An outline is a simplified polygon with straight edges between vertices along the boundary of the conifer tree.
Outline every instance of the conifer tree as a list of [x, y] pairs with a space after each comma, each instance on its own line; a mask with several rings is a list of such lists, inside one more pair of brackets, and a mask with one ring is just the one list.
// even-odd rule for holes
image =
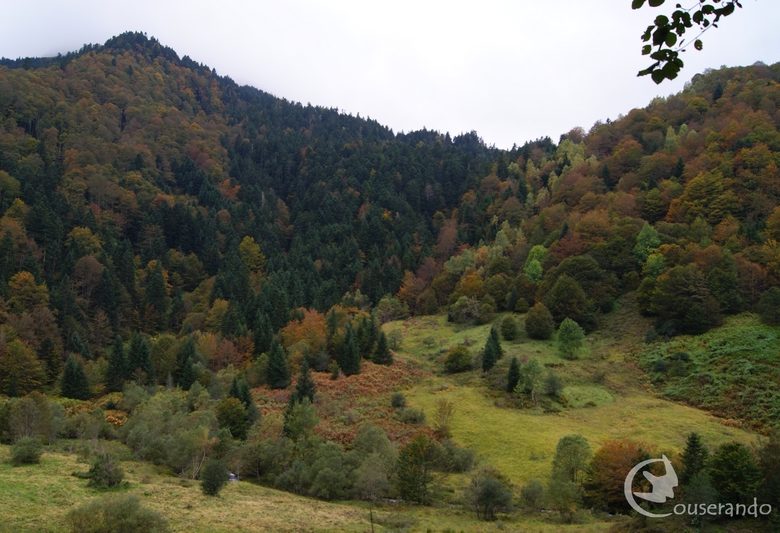
[[339, 354], [338, 361], [342, 371], [347, 376], [359, 373], [360, 369], [361, 357], [357, 340], [351, 325], [347, 325], [344, 341]]
[[496, 329], [492, 328], [483, 350], [482, 367], [484, 372], [491, 369], [503, 354], [503, 350], [498, 339], [498, 335]]
[[559, 328], [557, 341], [559, 354], [566, 359], [576, 359], [581, 348], [585, 335], [581, 327], [573, 320], [569, 318], [565, 318], [561, 323]]
[[683, 466], [680, 476], [681, 483], [685, 485], [691, 481], [696, 474], [703, 470], [709, 454], [706, 446], [701, 442], [701, 436], [694, 432], [688, 435], [686, 445], [681, 457]]
[[507, 392], [512, 393], [515, 389], [520, 379], [520, 369], [518, 361], [516, 357], [513, 357], [511, 361], [507, 376]]
[[267, 352], [270, 350], [273, 340], [273, 330], [269, 319], [266, 313], [262, 311], [258, 311], [255, 317], [253, 328], [253, 332], [254, 350], [256, 355]]
[[374, 363], [385, 365], [391, 365], [393, 362], [393, 356], [389, 349], [387, 338], [384, 332], [380, 331], [375, 353], [373, 359]]
[[188, 338], [177, 353], [177, 361], [176, 368], [174, 372], [174, 377], [176, 384], [185, 390], [189, 389], [195, 381], [196, 377], [193, 364], [197, 358], [196, 348], [192, 336]]
[[306, 397], [313, 405], [316, 393], [316, 386], [311, 376], [311, 374], [307, 360], [304, 358], [301, 366], [299, 375], [297, 380], [295, 394], [294, 392], [295, 401], [301, 401]]
[[267, 382], [272, 389], [283, 389], [290, 385], [290, 372], [286, 353], [283, 348], [278, 342], [274, 341], [270, 349], [267, 371]]
[[129, 378], [139, 378], [142, 374], [142, 378], [145, 383], [150, 383], [154, 381], [154, 373], [150, 356], [150, 348], [147, 341], [137, 332], [132, 335], [127, 360], [127, 374]]
[[121, 336], [117, 336], [114, 343], [111, 354], [108, 360], [108, 365], [106, 371], [105, 381], [107, 390], [111, 392], [117, 392], [122, 390], [126, 374], [126, 361], [123, 343]]
[[249, 387], [246, 381], [243, 377], [236, 377], [233, 380], [229, 394], [229, 396], [239, 399], [245, 407], [248, 420], [250, 423], [255, 421], [258, 417], [259, 413], [253, 401]]
[[61, 392], [63, 397], [83, 400], [87, 399], [91, 396], [88, 381], [82, 365], [75, 356], [70, 355], [65, 365], [61, 385]]

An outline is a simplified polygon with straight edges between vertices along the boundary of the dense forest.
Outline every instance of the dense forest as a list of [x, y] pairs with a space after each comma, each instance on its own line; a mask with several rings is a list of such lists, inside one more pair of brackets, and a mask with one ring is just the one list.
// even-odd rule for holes
[[[653, 321], [643, 341], [708, 332], [729, 315], [752, 310], [767, 324], [780, 324], [780, 110], [780, 64], [721, 69], [695, 76], [684, 91], [585, 130], [576, 127], [555, 142], [547, 137], [505, 151], [486, 145], [474, 131], [456, 136], [426, 130], [399, 134], [371, 120], [288, 101], [237, 83], [141, 34], [127, 33], [63, 56], [0, 61], [0, 394], [18, 398], [37, 391], [82, 400], [124, 391], [124, 411], [142, 413], [123, 424], [121, 438], [141, 457], [195, 477], [202, 468], [189, 456], [156, 456], [168, 424], [204, 426], [207, 441], [226, 429], [233, 438], [244, 439], [259, 416], [250, 388], [290, 389], [283, 433], [293, 442], [312, 431], [313, 372], [329, 372], [332, 377], [360, 374], [362, 362], [391, 367], [398, 339], [387, 337], [380, 324], [414, 315], [445, 313], [452, 324], [486, 324], [503, 312], [524, 313], [529, 338], [571, 337], [572, 346], [599, 329], [622, 295], [635, 294], [640, 312]], [[396, 460], [382, 436], [367, 430], [351, 437], [366, 448], [345, 456], [320, 442], [317, 453], [357, 469], [368, 456], [375, 463]], [[291, 465], [272, 484], [323, 498], [342, 498], [348, 493], [335, 465], [326, 477], [300, 481]], [[436, 467], [456, 472], [465, 452], [447, 441]], [[0, 440], [14, 441], [9, 428], [15, 399], [0, 406]], [[502, 354], [495, 330], [481, 360], [486, 373]], [[753, 428], [766, 429], [774, 414], [744, 415]], [[420, 436], [403, 450], [424, 455], [431, 442]], [[655, 372], [672, 359], [660, 357], [646, 363]], [[149, 398], [148, 386], [169, 388]], [[219, 404], [203, 414], [209, 395]], [[773, 375], [769, 359], [757, 371]], [[164, 423], [166, 409], [176, 420]]]

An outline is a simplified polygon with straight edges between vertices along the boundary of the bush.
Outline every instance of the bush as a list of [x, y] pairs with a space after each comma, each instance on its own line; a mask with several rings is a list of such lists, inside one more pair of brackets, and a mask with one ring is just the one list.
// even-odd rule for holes
[[425, 422], [425, 414], [421, 410], [410, 408], [404, 408], [399, 411], [399, 418], [403, 423], [408, 424], [412, 424], [417, 425], [421, 424]]
[[99, 455], [92, 464], [88, 476], [90, 479], [89, 486], [101, 489], [106, 489], [115, 487], [120, 485], [123, 480], [124, 473], [118, 462], [113, 457], [106, 453]]
[[526, 509], [533, 511], [537, 511], [542, 509], [542, 506], [544, 494], [544, 486], [538, 479], [534, 479], [522, 488], [520, 496], [522, 504]]
[[394, 392], [391, 397], [391, 406], [396, 409], [404, 408], [406, 405], [406, 399], [403, 394], [399, 392]]
[[511, 316], [507, 316], [502, 320], [500, 328], [501, 328], [501, 334], [504, 339], [511, 341], [517, 338], [519, 333], [519, 329], [517, 321]]
[[164, 533], [169, 530], [166, 520], [158, 513], [141, 506], [138, 497], [134, 495], [120, 495], [93, 500], [70, 511], [66, 517], [72, 533], [109, 533], [142, 531], [146, 533]]
[[772, 287], [762, 294], [756, 308], [763, 322], [767, 324], [774, 325], [780, 324], [780, 287]]
[[472, 369], [472, 357], [466, 347], [462, 345], [459, 345], [448, 350], [444, 365], [445, 371], [449, 374], [467, 371]]
[[11, 448], [11, 463], [16, 466], [30, 464], [36, 464], [40, 462], [40, 458], [42, 454], [43, 448], [41, 443], [37, 438], [25, 437], [18, 440]]
[[471, 470], [475, 462], [475, 454], [473, 450], [459, 447], [449, 439], [442, 443], [438, 467], [445, 472], [462, 473]]
[[536, 303], [528, 312], [525, 319], [525, 326], [526, 332], [529, 337], [534, 339], [545, 340], [549, 339], [552, 335], [554, 330], [554, 324], [552, 316], [548, 309], [541, 303]]
[[512, 491], [508, 479], [493, 468], [482, 468], [472, 479], [465, 493], [465, 498], [474, 508], [478, 518], [485, 520], [495, 520], [497, 511], [510, 512], [512, 507]]
[[201, 487], [204, 494], [211, 496], [217, 496], [228, 480], [228, 472], [226, 466], [220, 461], [211, 458], [205, 465], [201, 473]]

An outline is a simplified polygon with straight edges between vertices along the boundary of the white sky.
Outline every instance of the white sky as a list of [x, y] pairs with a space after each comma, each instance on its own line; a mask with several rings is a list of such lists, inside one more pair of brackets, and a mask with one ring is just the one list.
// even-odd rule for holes
[[0, 57], [46, 56], [78, 49], [84, 43], [100, 43], [126, 30], [143, 31], [183, 54], [216, 69], [218, 73], [288, 99], [330, 107], [373, 118], [399, 132], [427, 127], [456, 134], [475, 129], [486, 142], [504, 148], [546, 135], [555, 140], [576, 125], [588, 129], [596, 120], [610, 118], [647, 104], [653, 97], [677, 92], [695, 73], [725, 65], [748, 65], [760, 60], [768, 64], [780, 61], [780, 0], [743, 0], [743, 8], [704, 35], [704, 51], [684, 53], [686, 65], [678, 81], [657, 86], [647, 77], [638, 78], [634, 75], [649, 62], [640, 53], [640, 35], [657, 13], [671, 11], [677, 0], [667, 0], [666, 8], [631, 11], [630, 0], [415, 0], [294, 0], [220, 1], [1, 0]]

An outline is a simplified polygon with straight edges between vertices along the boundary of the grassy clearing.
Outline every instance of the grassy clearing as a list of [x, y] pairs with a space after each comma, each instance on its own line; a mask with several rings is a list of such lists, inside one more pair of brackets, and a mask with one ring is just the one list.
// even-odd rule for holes
[[488, 389], [479, 371], [452, 376], [441, 374], [441, 356], [446, 349], [467, 340], [471, 351], [476, 354], [484, 344], [491, 326], [465, 327], [448, 324], [444, 316], [416, 318], [386, 325], [387, 330], [398, 329], [404, 333], [401, 355], [421, 361], [438, 374], [411, 388], [406, 393], [411, 406], [420, 408], [431, 418], [440, 399], [450, 400], [455, 406], [455, 415], [452, 425], [453, 438], [459, 443], [475, 450], [482, 460], [497, 467], [514, 482], [521, 485], [535, 478], [544, 480], [548, 477], [556, 444], [563, 435], [578, 433], [586, 437], [594, 449], [607, 440], [628, 438], [642, 441], [652, 449], [674, 454], [681, 450], [689, 433], [696, 430], [710, 446], [733, 440], [749, 443], [756, 440], [756, 434], [726, 424], [723, 420], [696, 408], [657, 397], [650, 382], [635, 362], [647, 324], [635, 311], [634, 304], [629, 300], [624, 300], [618, 310], [609, 315], [603, 328], [587, 338], [586, 349], [578, 361], [565, 361], [556, 354], [554, 341], [537, 341], [522, 337], [515, 341], [502, 343], [507, 355], [497, 364], [502, 372], [514, 355], [521, 360], [537, 359], [541, 364], [553, 369], [563, 380], [567, 407], [556, 413], [545, 413], [540, 409], [521, 409], [509, 407], [504, 393]]
[[744, 420], [758, 427], [776, 424], [780, 417], [780, 328], [761, 324], [755, 315], [746, 314], [729, 318], [723, 326], [699, 336], [684, 336], [663, 342], [657, 342], [643, 351], [641, 361], [663, 393], [670, 398], [703, 408], [724, 416]]
[[[143, 504], [162, 513], [168, 520], [173, 531], [224, 532], [247, 531], [302, 532], [306, 531], [339, 532], [363, 532], [372, 530], [369, 515], [373, 511], [374, 531], [454, 531], [487, 532], [503, 530], [536, 532], [571, 531], [604, 531], [611, 522], [597, 522], [565, 528], [541, 519], [517, 514], [496, 523], [479, 522], [469, 510], [451, 506], [426, 507], [386, 504], [371, 507], [365, 502], [326, 502], [299, 496], [245, 482], [228, 484], [218, 498], [202, 496], [199, 483], [168, 475], [149, 464], [135, 461], [122, 461], [128, 485], [114, 492], [131, 493], [139, 496]], [[0, 532], [67, 532], [65, 517], [71, 508], [107, 493], [88, 488], [85, 480], [74, 477], [72, 473], [86, 470], [87, 466], [79, 461], [76, 455], [49, 451], [44, 453], [41, 464], [21, 467], [12, 467], [7, 460], [10, 454], [9, 446], [0, 446]]]

